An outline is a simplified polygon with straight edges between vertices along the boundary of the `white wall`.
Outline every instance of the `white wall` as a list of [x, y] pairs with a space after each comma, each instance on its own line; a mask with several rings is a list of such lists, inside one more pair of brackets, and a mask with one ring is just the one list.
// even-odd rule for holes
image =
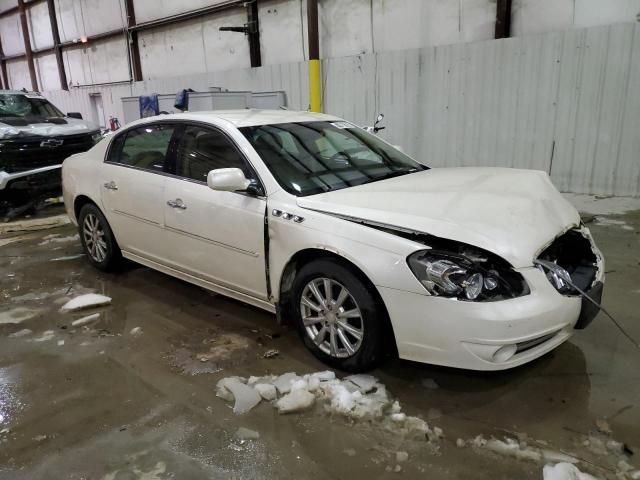
[[220, 32], [219, 27], [243, 25], [247, 17], [243, 10], [234, 10], [228, 13], [211, 15], [205, 18], [188, 21], [160, 29], [144, 31], [139, 34], [139, 46], [143, 75], [145, 79], [158, 78], [168, 76], [185, 75], [246, 67], [250, 66], [248, 42], [244, 34], [232, 32]]
[[[496, 0], [320, 0], [319, 11], [321, 57], [330, 58], [488, 40], [494, 37]], [[242, 26], [247, 21], [245, 8], [239, 7], [198, 19], [139, 33], [143, 78], [152, 79], [178, 75], [189, 75], [249, 67], [248, 40], [242, 33], [219, 32], [220, 26]], [[624, 22], [636, 22], [640, 9], [640, 0], [513, 0], [512, 32], [515, 36]], [[259, 11], [262, 59], [264, 66], [303, 61], [307, 59], [306, 0], [259, 0]], [[60, 35], [62, 42], [79, 42], [81, 38], [119, 29], [126, 25], [124, 0], [54, 0]], [[116, 39], [86, 46], [65, 55], [68, 76], [73, 85], [105, 79], [109, 81], [128, 81], [130, 77], [126, 42]], [[229, 0], [134, 0], [137, 22], [145, 22], [212, 5], [223, 4]], [[52, 43], [47, 4], [41, 3], [28, 8], [33, 49], [49, 48]], [[19, 15], [0, 18], [0, 39], [6, 55], [20, 54], [24, 51]], [[59, 83], [57, 72], [50, 69], [48, 58], [39, 70], [43, 88]], [[0, 11], [15, 6], [17, 0], [0, 0]]]
[[533, 33], [541, 33], [569, 29], [629, 22], [636, 22], [640, 13], [640, 0], [513, 0], [512, 7], [512, 32], [514, 36]]
[[3, 53], [8, 56], [16, 54], [24, 53], [24, 42], [20, 20], [18, 15], [12, 15], [0, 18], [0, 40], [2, 44]]
[[[377, 112], [384, 112], [387, 129], [381, 135], [392, 143], [402, 145], [408, 153], [432, 166], [500, 166], [538, 169], [548, 172], [557, 187], [564, 191], [595, 194], [640, 196], [640, 136], [637, 131], [640, 120], [640, 97], [634, 90], [640, 83], [640, 25], [624, 24], [608, 27], [595, 27], [499, 40], [350, 56], [323, 60], [324, 110], [363, 125], [371, 124]], [[73, 89], [69, 92], [45, 92], [46, 96], [64, 110], [90, 114], [89, 93], [102, 93], [106, 114], [122, 117], [120, 97], [152, 92], [169, 93], [188, 86], [201, 91], [213, 86], [244, 90], [285, 90], [290, 109], [306, 109], [308, 105], [306, 62], [292, 63], [151, 80], [124, 86]]]

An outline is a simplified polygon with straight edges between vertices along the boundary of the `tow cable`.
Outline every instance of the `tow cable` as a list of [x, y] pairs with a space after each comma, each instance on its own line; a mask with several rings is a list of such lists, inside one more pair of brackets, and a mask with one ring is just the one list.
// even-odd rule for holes
[[561, 277], [561, 280], [584, 298], [598, 307], [601, 311], [607, 315], [619, 331], [638, 349], [640, 349], [640, 345], [624, 328], [600, 303], [595, 300], [573, 282], [569, 273], [563, 268], [552, 262], [536, 259], [533, 264], [543, 269]]

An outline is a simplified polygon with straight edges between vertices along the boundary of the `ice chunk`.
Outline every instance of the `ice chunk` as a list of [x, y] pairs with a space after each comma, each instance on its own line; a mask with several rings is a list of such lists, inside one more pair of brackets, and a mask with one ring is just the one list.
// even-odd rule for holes
[[563, 453], [545, 449], [541, 451], [541, 453], [544, 461], [549, 462], [579, 463], [577, 462], [580, 461], [576, 458]]
[[99, 319], [100, 317], [100, 313], [94, 313], [96, 314], [89, 315], [73, 321], [71, 324], [73, 327], [77, 327], [85, 325]]
[[582, 472], [573, 464], [563, 462], [553, 465], [549, 464], [544, 466], [543, 471], [543, 480], [597, 480], [597, 478]]
[[378, 380], [371, 375], [358, 374], [346, 377], [344, 380], [347, 380], [358, 386], [362, 393], [366, 393], [372, 391]]
[[311, 378], [316, 378], [318, 381], [323, 382], [329, 381], [331, 380], [335, 380], [336, 376], [335, 377], [335, 372], [331, 371], [324, 371], [320, 372], [317, 372], [310, 375]]
[[58, 346], [63, 346], [65, 343], [65, 341], [63, 340], [59, 340], [57, 343]]
[[19, 338], [33, 334], [32, 330], [28, 329], [23, 329], [8, 335], [8, 338]]
[[141, 327], [138, 326], [131, 329], [129, 333], [133, 336], [138, 336], [142, 335], [143, 331]]
[[398, 423], [403, 422], [406, 420], [406, 414], [404, 413], [395, 413], [391, 414], [391, 420]]
[[54, 331], [52, 330], [48, 330], [44, 332], [43, 332], [40, 337], [33, 339], [33, 341], [38, 342], [43, 342], [52, 340], [54, 337]]
[[421, 381], [422, 386], [428, 389], [438, 389], [439, 385], [432, 379], [430, 378], [426, 378]]
[[291, 390], [291, 384], [300, 378], [298, 375], [292, 372], [289, 372], [279, 376], [273, 383], [281, 395], [287, 393]]
[[459, 448], [463, 448], [467, 445], [466, 444], [465, 440], [458, 438], [456, 441], [456, 446]]
[[291, 384], [290, 390], [292, 391], [299, 390], [308, 390], [309, 385], [308, 384], [307, 380], [306, 380], [302, 378], [300, 379], [294, 380]]
[[522, 448], [518, 442], [518, 441], [512, 438], [505, 438], [505, 441], [504, 441], [493, 438], [486, 441], [484, 448], [500, 454], [526, 460], [539, 461], [542, 459], [542, 454], [533, 448], [527, 447]]
[[263, 399], [269, 401], [277, 399], [277, 394], [276, 387], [271, 384], [261, 383], [257, 383], [253, 386]]
[[235, 401], [234, 407], [233, 409], [234, 413], [239, 415], [247, 412], [259, 404], [261, 400], [261, 396], [254, 388], [243, 383], [239, 378], [233, 377], [228, 377], [219, 381], [217, 385], [218, 396], [226, 399], [230, 398], [224, 393], [220, 394], [225, 389], [229, 391]]
[[61, 311], [66, 312], [107, 305], [111, 303], [111, 298], [103, 295], [92, 293], [88, 293], [90, 294], [81, 295], [69, 301], [64, 305], [62, 306]]
[[408, 460], [409, 456], [409, 455], [407, 452], [403, 451], [400, 451], [396, 452], [396, 461], [399, 462], [404, 462]]
[[235, 436], [238, 440], [256, 440], [260, 438], [260, 436], [258, 432], [244, 427], [241, 427], [236, 431]]
[[302, 389], [293, 390], [279, 399], [276, 403], [276, 406], [281, 414], [301, 411], [307, 409], [312, 406], [315, 400], [315, 396], [306, 390]]

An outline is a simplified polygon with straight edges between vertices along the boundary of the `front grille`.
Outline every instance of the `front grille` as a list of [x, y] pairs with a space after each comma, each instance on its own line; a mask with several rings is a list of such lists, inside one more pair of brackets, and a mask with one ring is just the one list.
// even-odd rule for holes
[[[0, 142], [0, 169], [10, 173], [25, 171], [41, 167], [61, 164], [68, 156], [89, 150], [94, 144], [92, 137], [94, 133], [82, 133], [84, 134], [54, 137], [17, 138]], [[42, 141], [59, 140], [63, 142], [61, 145], [53, 147], [41, 146]]]
[[573, 229], [556, 238], [539, 256], [538, 259], [549, 261], [555, 263], [563, 268], [570, 274], [572, 282], [582, 290], [587, 290], [593, 283], [596, 277], [598, 270], [598, 261], [591, 240], [578, 229]]

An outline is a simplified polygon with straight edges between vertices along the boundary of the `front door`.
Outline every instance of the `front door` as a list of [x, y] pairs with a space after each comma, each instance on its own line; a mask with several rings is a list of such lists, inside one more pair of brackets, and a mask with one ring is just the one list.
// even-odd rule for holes
[[176, 177], [167, 178], [165, 186], [165, 218], [167, 241], [170, 248], [169, 258], [176, 268], [206, 280], [260, 299], [267, 299], [264, 238], [266, 199], [239, 192], [224, 192], [211, 190], [206, 183], [207, 173], [213, 169], [234, 167], [242, 169], [247, 177], [258, 182], [256, 174], [230, 139], [219, 129], [195, 125], [185, 125], [176, 146]]
[[170, 145], [175, 126], [164, 124], [150, 124], [143, 127], [129, 130], [118, 136], [111, 147], [108, 158], [102, 166], [101, 185], [105, 213], [120, 246], [124, 250], [154, 260], [160, 260], [167, 254], [163, 239], [165, 206], [164, 193], [166, 175], [172, 168], [170, 164]]

